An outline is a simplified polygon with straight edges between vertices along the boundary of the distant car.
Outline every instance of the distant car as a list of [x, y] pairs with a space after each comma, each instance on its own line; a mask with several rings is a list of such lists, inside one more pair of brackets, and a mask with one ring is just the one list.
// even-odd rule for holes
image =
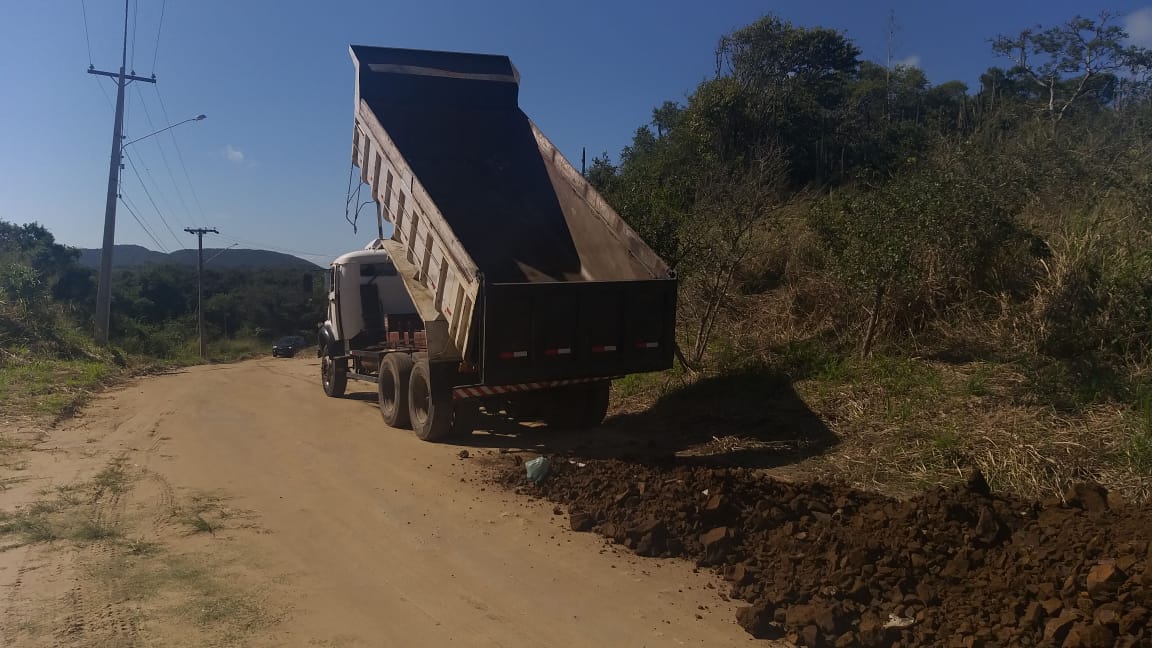
[[292, 357], [300, 350], [309, 345], [303, 336], [286, 336], [279, 339], [273, 344], [272, 351], [273, 357]]

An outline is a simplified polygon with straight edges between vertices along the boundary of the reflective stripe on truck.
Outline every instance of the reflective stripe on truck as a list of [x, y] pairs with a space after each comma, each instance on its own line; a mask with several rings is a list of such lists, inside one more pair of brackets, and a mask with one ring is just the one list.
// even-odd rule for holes
[[568, 385], [612, 380], [612, 377], [598, 377], [594, 378], [573, 379], [506, 385], [490, 386], [482, 385], [458, 387], [453, 390], [453, 399], [457, 400], [464, 399], [499, 395], [509, 393], [533, 391]]

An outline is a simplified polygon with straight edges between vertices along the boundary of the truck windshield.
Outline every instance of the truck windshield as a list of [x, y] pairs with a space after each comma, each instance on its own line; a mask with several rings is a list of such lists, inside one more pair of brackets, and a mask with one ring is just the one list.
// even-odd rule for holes
[[390, 263], [381, 263], [377, 264], [365, 264], [360, 266], [360, 276], [396, 276], [397, 272], [394, 266]]

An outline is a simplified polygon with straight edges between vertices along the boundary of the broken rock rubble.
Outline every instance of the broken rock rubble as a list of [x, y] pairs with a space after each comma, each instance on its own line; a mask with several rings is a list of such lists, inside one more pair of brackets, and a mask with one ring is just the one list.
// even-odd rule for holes
[[[1132, 646], [1152, 644], [1152, 556], [1152, 511], [1146, 506], [1110, 507], [1107, 491], [1095, 484], [1075, 485], [1062, 502], [1039, 503], [993, 495], [983, 477], [975, 474], [965, 486], [933, 489], [905, 502], [830, 484], [778, 482], [754, 470], [589, 459], [582, 468], [566, 461], [554, 462], [549, 478], [529, 490], [568, 507], [573, 530], [594, 531], [645, 556], [686, 558], [717, 570], [730, 584], [729, 595], [747, 603], [735, 620], [756, 638], [787, 638], [802, 646]], [[501, 477], [509, 487], [524, 484], [524, 468], [511, 465]]]

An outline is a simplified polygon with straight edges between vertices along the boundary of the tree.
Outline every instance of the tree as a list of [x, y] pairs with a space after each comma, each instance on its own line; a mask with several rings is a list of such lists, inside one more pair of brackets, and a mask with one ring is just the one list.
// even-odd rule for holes
[[896, 178], [866, 191], [842, 191], [815, 205], [810, 222], [838, 272], [848, 284], [862, 289], [868, 297], [866, 322], [860, 345], [860, 354], [870, 355], [880, 326], [885, 303], [894, 292], [909, 293], [932, 287], [947, 292], [979, 283], [1000, 251], [1019, 237], [1011, 212], [979, 174], [954, 159], [927, 165], [922, 171]]
[[850, 170], [857, 175], [861, 172], [872, 174], [887, 172], [922, 154], [929, 144], [929, 131], [926, 125], [927, 101], [929, 83], [923, 72], [916, 67], [898, 66], [890, 70], [874, 63], [863, 62], [857, 76], [850, 85], [839, 115], [840, 130], [846, 150], [841, 159], [841, 175], [847, 175]]
[[614, 181], [616, 180], [617, 172], [616, 166], [612, 164], [608, 156], [607, 151], [599, 156], [594, 157], [585, 175], [587, 181], [598, 191], [603, 194], [607, 194], [612, 190]]
[[764, 150], [748, 163], [742, 166], [716, 167], [701, 179], [696, 200], [691, 211], [693, 224], [692, 253], [686, 257], [685, 266], [691, 281], [685, 283], [682, 299], [691, 327], [688, 363], [694, 367], [702, 361], [723, 312], [733, 304], [735, 279], [754, 248], [755, 235], [772, 227], [772, 217], [786, 204], [787, 166], [776, 150]]
[[1025, 30], [1014, 36], [1002, 35], [993, 40], [993, 52], [1014, 61], [1015, 68], [1011, 71], [1034, 84], [1043, 103], [1042, 112], [1050, 123], [1052, 135], [1073, 106], [1087, 96], [1099, 95], [1105, 104], [1115, 87], [1117, 75], [1124, 72], [1138, 74], [1148, 68], [1150, 56], [1149, 49], [1123, 44], [1129, 35], [1120, 27], [1111, 23], [1112, 15], [1104, 11], [1096, 20], [1077, 16], [1061, 26], [1044, 29], [1039, 27]]
[[942, 135], [967, 132], [970, 127], [968, 86], [961, 81], [949, 81], [928, 89], [924, 97], [924, 111], [929, 122], [933, 125], [936, 132]]
[[665, 101], [660, 107], [653, 109], [652, 125], [656, 128], [657, 133], [657, 137], [663, 137], [669, 134], [676, 125], [680, 117], [683, 113], [683, 108], [679, 103], [671, 101]]
[[658, 138], [645, 126], [636, 130], [632, 144], [623, 149], [615, 179], [604, 185], [606, 198], [638, 233], [672, 268], [676, 268], [685, 253], [689, 223], [688, 209], [691, 204], [691, 178], [697, 169], [696, 165], [686, 158], [678, 138], [668, 137]]
[[54, 236], [44, 227], [36, 223], [21, 225], [0, 221], [0, 258], [15, 262], [27, 264], [40, 276], [39, 281], [49, 290], [54, 289], [57, 280], [75, 268], [80, 253], [75, 249], [56, 243]]
[[742, 91], [755, 128], [750, 138], [750, 147], [758, 146], [768, 139], [786, 155], [793, 180], [797, 185], [820, 183], [842, 174], [843, 165], [838, 165], [845, 152], [844, 132], [838, 129], [838, 120], [833, 117], [841, 110], [850, 82], [858, 70], [860, 50], [844, 35], [832, 29], [799, 27], [768, 14], [749, 25], [721, 38], [717, 48], [717, 76], [732, 78]]
[[845, 83], [857, 69], [860, 50], [843, 34], [831, 29], [798, 27], [773, 15], [766, 15], [753, 23], [721, 38], [717, 48], [717, 76], [724, 72], [751, 88], [774, 99], [784, 99], [792, 95], [812, 101], [825, 108], [834, 108]]

